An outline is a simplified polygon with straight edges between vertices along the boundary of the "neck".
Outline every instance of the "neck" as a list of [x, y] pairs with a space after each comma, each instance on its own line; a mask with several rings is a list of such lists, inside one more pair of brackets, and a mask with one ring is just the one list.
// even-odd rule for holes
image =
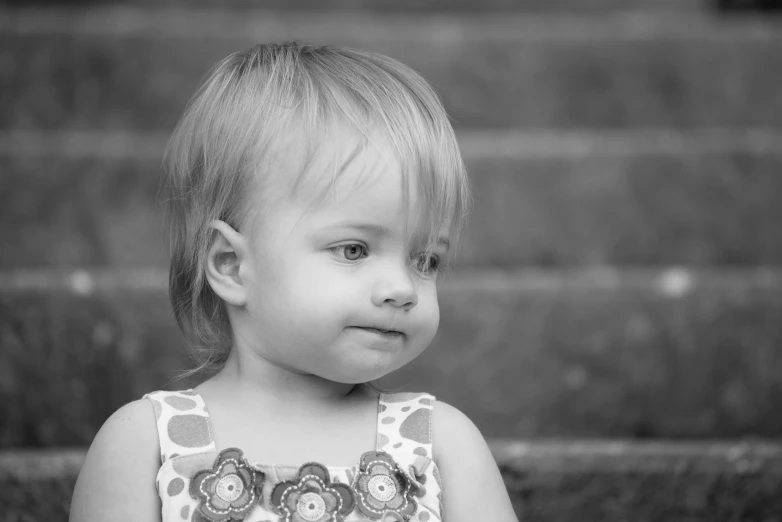
[[256, 396], [266, 396], [273, 400], [283, 400], [289, 404], [293, 402], [320, 403], [335, 403], [355, 394], [364, 387], [355, 384], [334, 382], [311, 374], [304, 374], [277, 364], [255, 354], [246, 354], [234, 346], [223, 369], [210, 380], [213, 384], [229, 385], [236, 394], [252, 393]]

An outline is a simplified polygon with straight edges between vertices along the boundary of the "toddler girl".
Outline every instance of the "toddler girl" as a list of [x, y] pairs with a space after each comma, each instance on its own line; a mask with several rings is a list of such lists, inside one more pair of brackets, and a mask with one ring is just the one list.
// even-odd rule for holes
[[417, 73], [382, 55], [341, 48], [266, 44], [229, 56], [217, 65], [191, 102], [171, 139], [167, 153], [166, 203], [171, 229], [170, 295], [176, 317], [203, 370], [213, 375], [195, 389], [176, 392], [157, 391], [121, 408], [105, 423], [93, 442], [76, 485], [71, 513], [72, 521], [319, 521], [507, 521], [516, 520], [498, 469], [479, 431], [460, 411], [423, 393], [381, 393], [369, 383], [409, 363], [429, 345], [438, 327], [437, 278], [451, 254], [469, 202], [468, 183], [454, 134], [436, 93]]

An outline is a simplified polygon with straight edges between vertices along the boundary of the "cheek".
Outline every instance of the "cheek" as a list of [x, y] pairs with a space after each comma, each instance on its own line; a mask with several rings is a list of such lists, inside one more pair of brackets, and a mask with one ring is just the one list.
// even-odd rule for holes
[[252, 294], [248, 309], [258, 319], [259, 327], [267, 328], [271, 326], [281, 327], [287, 324], [296, 324], [301, 318], [306, 317], [306, 306], [308, 302], [308, 294], [307, 289], [310, 284], [306, 276], [308, 272], [295, 262], [276, 258], [256, 268], [255, 278], [252, 283]]
[[439, 305], [436, 288], [428, 288], [419, 293], [420, 321], [421, 329], [429, 334], [431, 340], [439, 326], [440, 313], [439, 312]]
[[436, 302], [435, 307], [435, 309], [433, 314], [431, 323], [434, 331], [438, 330], [440, 317], [439, 310], [439, 306]]
[[360, 282], [355, 278], [322, 264], [313, 263], [306, 265], [302, 265], [287, 273], [284, 279], [278, 282], [280, 293], [279, 298], [285, 301], [289, 308], [294, 308], [312, 324], [339, 321], [341, 316], [350, 315], [362, 299], [362, 288]]

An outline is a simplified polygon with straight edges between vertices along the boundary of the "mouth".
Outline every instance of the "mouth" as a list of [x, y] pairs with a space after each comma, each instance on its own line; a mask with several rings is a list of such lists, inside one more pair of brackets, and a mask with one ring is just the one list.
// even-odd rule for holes
[[404, 338], [405, 334], [402, 332], [395, 330], [387, 330], [378, 328], [370, 327], [353, 327], [355, 328], [369, 332], [388, 339], [399, 339]]

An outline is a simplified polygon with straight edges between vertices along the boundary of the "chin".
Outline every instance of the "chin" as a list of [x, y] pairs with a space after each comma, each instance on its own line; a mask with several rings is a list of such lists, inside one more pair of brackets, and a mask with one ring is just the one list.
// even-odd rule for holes
[[405, 364], [389, 364], [361, 366], [354, 364], [349, 367], [345, 366], [341, 368], [342, 372], [329, 379], [333, 381], [348, 384], [361, 384], [379, 379], [402, 367]]

